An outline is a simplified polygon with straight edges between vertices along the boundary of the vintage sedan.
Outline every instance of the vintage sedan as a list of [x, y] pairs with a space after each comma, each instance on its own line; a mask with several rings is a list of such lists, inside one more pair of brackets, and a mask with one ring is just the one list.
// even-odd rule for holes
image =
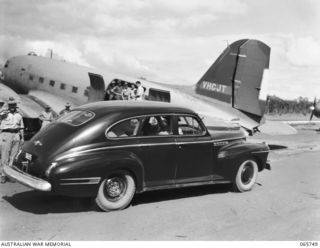
[[22, 146], [15, 159], [13, 166], [4, 168], [6, 174], [21, 183], [37, 190], [52, 192], [62, 195], [89, 197], [94, 197], [97, 204], [101, 209], [107, 211], [123, 209], [128, 206], [135, 194], [147, 191], [209, 184], [226, 183], [232, 183], [235, 190], [241, 192], [251, 190], [255, 183], [258, 172], [270, 167], [267, 160], [269, 150], [267, 145], [263, 143], [247, 143], [245, 133], [238, 127], [206, 127], [196, 113], [186, 108], [158, 102], [143, 102], [113, 101], [111, 102], [97, 102], [81, 106], [47, 126]]

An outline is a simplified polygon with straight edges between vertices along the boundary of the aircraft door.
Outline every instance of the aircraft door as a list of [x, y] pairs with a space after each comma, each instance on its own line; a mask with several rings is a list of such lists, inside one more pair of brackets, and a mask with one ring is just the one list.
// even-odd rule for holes
[[87, 89], [88, 93], [88, 102], [91, 102], [100, 101], [104, 100], [104, 96], [105, 86], [104, 80], [102, 76], [98, 74], [88, 73], [90, 80], [90, 85]]

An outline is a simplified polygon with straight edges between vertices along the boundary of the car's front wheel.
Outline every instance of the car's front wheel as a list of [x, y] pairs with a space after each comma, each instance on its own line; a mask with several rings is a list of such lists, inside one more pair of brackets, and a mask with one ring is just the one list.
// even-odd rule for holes
[[103, 180], [99, 188], [97, 196], [95, 201], [100, 208], [105, 211], [111, 211], [123, 209], [129, 205], [135, 193], [136, 188], [134, 179], [130, 174], [124, 173], [120, 173], [122, 174], [117, 174], [109, 177]]
[[252, 189], [256, 181], [258, 172], [258, 166], [256, 161], [252, 159], [248, 159], [244, 161], [243, 161], [239, 167], [234, 182], [234, 189], [239, 192], [241, 192], [248, 191]]

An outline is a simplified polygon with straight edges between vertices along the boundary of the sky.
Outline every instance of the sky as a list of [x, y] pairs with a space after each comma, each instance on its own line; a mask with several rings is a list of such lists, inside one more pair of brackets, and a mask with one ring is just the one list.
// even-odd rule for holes
[[31, 51], [43, 56], [48, 56], [51, 48], [55, 58], [97, 68], [103, 71], [118, 72], [136, 77], [144, 77], [150, 80], [171, 84], [181, 84], [190, 85], [195, 84], [225, 48], [227, 44], [243, 38], [258, 39], [271, 47], [271, 54], [268, 91], [268, 95], [276, 95], [285, 99], [294, 99], [300, 96], [307, 97], [312, 101], [315, 96], [320, 99], [320, 0], [314, 0], [117, 0], [0, 0], [0, 65], [12, 56], [26, 54]]

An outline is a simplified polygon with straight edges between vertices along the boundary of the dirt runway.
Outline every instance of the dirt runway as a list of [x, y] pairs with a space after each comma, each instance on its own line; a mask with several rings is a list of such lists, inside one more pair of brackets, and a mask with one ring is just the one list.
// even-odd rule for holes
[[244, 193], [232, 193], [226, 185], [210, 186], [204, 186], [192, 188], [151, 192], [138, 195], [134, 198], [132, 206], [122, 211], [107, 213], [99, 212], [90, 199], [80, 199], [51, 195], [31, 190], [17, 183], [7, 183], [0, 186], [0, 240], [97, 240], [101, 241], [116, 240], [209, 240], [213, 241], [222, 240], [258, 240], [270, 241], [293, 240], [320, 240], [320, 148], [320, 135], [312, 131], [304, 131], [297, 136], [276, 138], [258, 136], [255, 141], [265, 140], [284, 144], [289, 148], [272, 151], [270, 155], [272, 170], [260, 172], [257, 183], [252, 191]]

